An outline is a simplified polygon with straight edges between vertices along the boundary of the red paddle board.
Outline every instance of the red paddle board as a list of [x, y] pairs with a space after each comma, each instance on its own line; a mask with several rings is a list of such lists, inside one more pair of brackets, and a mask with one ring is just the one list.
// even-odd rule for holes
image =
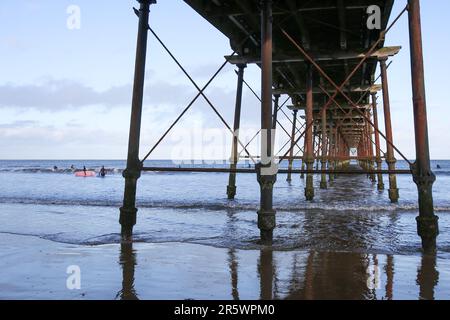
[[87, 171], [85, 172], [83, 171], [79, 171], [75, 173], [75, 176], [78, 177], [95, 177], [96, 175], [97, 174], [93, 171]]

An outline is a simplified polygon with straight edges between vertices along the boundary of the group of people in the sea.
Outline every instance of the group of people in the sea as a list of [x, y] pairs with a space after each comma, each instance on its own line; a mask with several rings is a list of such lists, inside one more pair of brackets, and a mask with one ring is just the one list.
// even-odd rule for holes
[[[70, 170], [73, 172], [83, 171], [86, 176], [88, 169], [84, 165], [82, 170], [78, 170], [74, 165], [71, 165]], [[106, 176], [107, 172], [107, 171], [104, 166], [102, 166], [99, 172], [99, 176], [104, 177]], [[56, 165], [53, 167], [53, 171], [58, 171], [58, 167]]]

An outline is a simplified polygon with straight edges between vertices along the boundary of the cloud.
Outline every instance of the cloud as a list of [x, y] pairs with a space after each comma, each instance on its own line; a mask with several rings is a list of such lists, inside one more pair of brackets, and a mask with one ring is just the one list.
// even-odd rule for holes
[[38, 123], [38, 122], [31, 120], [19, 120], [11, 123], [1, 124], [0, 125], [0, 130], [3, 129], [10, 129], [27, 127], [37, 125]]
[[[20, 85], [8, 84], [0, 85], [0, 108], [33, 109], [37, 109], [43, 111], [60, 111], [83, 108], [97, 105], [111, 108], [127, 106], [131, 106], [132, 92], [132, 84], [127, 84], [120, 86], [115, 86], [103, 91], [98, 91], [93, 88], [78, 82], [67, 80], [48, 80], [42, 83]], [[195, 90], [185, 85], [170, 84], [165, 82], [147, 83], [144, 98], [146, 103], [161, 105], [177, 105], [181, 103], [186, 104], [188, 99], [194, 95]]]
[[[128, 84], [112, 87], [103, 91], [98, 91], [91, 87], [76, 81], [48, 79], [36, 84], [27, 84], [19, 85], [8, 83], [0, 86], [0, 108], [10, 108], [23, 111], [34, 110], [49, 112], [75, 111], [84, 108], [99, 106], [109, 109], [123, 107], [130, 108], [132, 97], [132, 85]], [[148, 110], [165, 117], [175, 116], [180, 111], [196, 96], [197, 90], [189, 84], [175, 84], [162, 81], [147, 81], [144, 92], [144, 110]], [[230, 123], [233, 119], [235, 100], [235, 91], [211, 85], [205, 92], [209, 99]], [[199, 97], [192, 108], [195, 112], [202, 111], [208, 121], [217, 119], [217, 117], [207, 104], [203, 97]], [[243, 112], [250, 112], [252, 121], [257, 115], [257, 108], [253, 97], [246, 91], [243, 98]]]

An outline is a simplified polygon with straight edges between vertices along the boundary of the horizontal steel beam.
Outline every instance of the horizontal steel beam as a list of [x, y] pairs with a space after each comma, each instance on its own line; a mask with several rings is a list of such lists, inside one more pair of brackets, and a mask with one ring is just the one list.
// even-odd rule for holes
[[[150, 172], [192, 172], [215, 173], [256, 173], [256, 170], [253, 168], [238, 168], [234, 169], [228, 168], [206, 168], [184, 167], [143, 167], [141, 171]], [[294, 169], [289, 172], [293, 173], [316, 174], [320, 174], [324, 173], [329, 174], [333, 173], [338, 174], [373, 174], [412, 174], [411, 170], [308, 170]], [[287, 169], [279, 169], [277, 173], [285, 174], [290, 171]]]
[[[346, 60], [357, 59], [361, 59], [365, 57], [365, 52], [361, 52], [337, 51], [328, 53], [310, 52], [311, 57], [313, 57], [316, 62], [321, 61]], [[225, 58], [229, 63], [237, 65], [238, 64], [261, 64], [261, 58], [256, 56], [234, 56], [225, 56]], [[273, 63], [284, 63], [303, 62], [307, 61], [304, 57], [296, 53], [297, 54], [278, 54], [274, 55], [273, 59]], [[394, 56], [401, 50], [401, 46], [393, 46], [391, 47], [385, 47], [375, 51], [370, 57], [371, 58], [379, 59]]]

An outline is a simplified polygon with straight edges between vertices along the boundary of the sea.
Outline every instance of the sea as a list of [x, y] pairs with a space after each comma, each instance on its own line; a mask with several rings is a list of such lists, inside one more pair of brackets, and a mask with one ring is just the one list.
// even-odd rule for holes
[[[237, 175], [237, 192], [235, 200], [227, 200], [228, 173], [150, 172], [144, 172], [138, 182], [137, 197], [138, 217], [134, 232], [134, 241], [137, 246], [160, 245], [162, 250], [185, 252], [203, 252], [213, 258], [215, 250], [226, 253], [223, 262], [224, 269], [239, 266], [246, 272], [255, 273], [242, 288], [244, 293], [238, 294], [239, 284], [232, 276], [228, 287], [213, 294], [199, 290], [198, 285], [170, 290], [168, 282], [160, 282], [158, 293], [143, 294], [142, 298], [265, 298], [284, 298], [417, 299], [450, 299], [450, 160], [431, 161], [437, 179], [434, 185], [434, 200], [435, 212], [439, 217], [440, 231], [437, 254], [432, 258], [422, 255], [420, 238], [417, 234], [415, 218], [418, 214], [417, 189], [410, 175], [397, 175], [400, 198], [398, 204], [391, 204], [388, 197], [388, 177], [384, 176], [386, 190], [379, 191], [366, 175], [340, 175], [323, 190], [319, 189], [320, 175], [314, 175], [315, 197], [311, 202], [305, 201], [304, 193], [305, 181], [299, 174], [293, 174], [292, 181], [287, 183], [285, 174], [279, 174], [273, 190], [277, 221], [272, 248], [260, 245], [256, 213], [259, 206], [259, 187], [255, 174], [242, 173]], [[93, 248], [120, 244], [119, 208], [122, 203], [124, 184], [122, 173], [126, 163], [119, 160], [1, 160], [0, 165], [0, 235], [23, 237], [56, 244]], [[145, 162], [145, 166], [164, 167], [207, 167], [224, 168], [230, 165], [225, 161], [187, 161], [154, 160]], [[85, 167], [98, 173], [103, 165], [107, 171], [106, 177], [76, 177], [74, 172]], [[181, 278], [194, 277], [185, 268], [173, 272], [173, 281], [183, 282]], [[268, 263], [271, 276], [268, 293], [260, 268]], [[392, 283], [372, 288], [366, 282], [375, 277]], [[241, 161], [237, 167], [248, 168], [254, 165], [248, 161]], [[398, 161], [397, 169], [409, 169], [406, 162]], [[257, 254], [259, 258], [251, 261], [247, 256]], [[191, 261], [178, 258], [185, 267]], [[95, 298], [118, 298], [98, 294]], [[0, 280], [0, 298], [11, 296], [2, 293]], [[316, 270], [308, 279], [307, 270]], [[207, 260], [204, 267], [217, 262]], [[301, 162], [295, 161], [293, 166], [299, 168]]]

